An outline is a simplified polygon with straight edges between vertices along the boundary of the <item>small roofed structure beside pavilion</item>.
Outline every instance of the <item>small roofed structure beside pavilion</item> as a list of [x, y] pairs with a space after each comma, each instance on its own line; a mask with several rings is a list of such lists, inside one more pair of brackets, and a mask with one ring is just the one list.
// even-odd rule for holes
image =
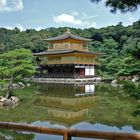
[[49, 42], [49, 46], [47, 51], [39, 52], [41, 53], [34, 53], [34, 55], [36, 58], [38, 66], [37, 70], [37, 74], [36, 77], [39, 78], [57, 78], [60, 80], [61, 78], [66, 79], [68, 78], [73, 79], [91, 79], [95, 77], [95, 66], [99, 64], [96, 62], [96, 58], [102, 53], [93, 52], [89, 52], [88, 48], [88, 44], [91, 40], [92, 39], [88, 39], [81, 37], [80, 37], [71, 33], [69, 29], [65, 33], [56, 37], [45, 39], [45, 41]]

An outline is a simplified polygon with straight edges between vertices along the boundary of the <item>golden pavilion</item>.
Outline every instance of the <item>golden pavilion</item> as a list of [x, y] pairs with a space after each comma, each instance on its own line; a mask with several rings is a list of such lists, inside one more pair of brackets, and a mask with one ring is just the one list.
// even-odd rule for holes
[[43, 78], [90, 78], [95, 76], [95, 65], [97, 65], [96, 59], [100, 54], [101, 53], [93, 52], [89, 52], [88, 48], [88, 44], [91, 40], [92, 39], [88, 39], [72, 34], [69, 29], [65, 33], [56, 37], [45, 39], [49, 44], [48, 50], [38, 53], [34, 53], [34, 55], [36, 58], [38, 66], [37, 71], [38, 77]]

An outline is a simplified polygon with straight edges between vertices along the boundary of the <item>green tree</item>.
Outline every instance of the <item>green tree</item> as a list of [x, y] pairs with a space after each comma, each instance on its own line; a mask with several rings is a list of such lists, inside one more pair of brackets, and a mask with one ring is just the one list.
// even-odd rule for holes
[[0, 76], [1, 80], [3, 78], [8, 78], [9, 80], [9, 84], [7, 93], [7, 97], [9, 97], [11, 95], [12, 89], [12, 84], [14, 80], [19, 79], [24, 79], [26, 77], [31, 77], [35, 72], [35, 68], [33, 62], [32, 52], [30, 50], [24, 49], [17, 49], [12, 51], [11, 51], [1, 54], [0, 55]]
[[140, 73], [140, 61], [137, 61], [134, 57], [130, 56], [124, 56], [126, 57], [121, 57], [114, 59], [111, 60], [110, 63], [106, 64], [107, 71], [111, 74], [113, 74], [111, 75], [115, 74], [115, 76], [128, 76], [138, 74]]
[[[136, 10], [140, 4], [140, 0], [106, 0], [105, 3], [108, 8], [108, 6], [111, 7], [111, 12], [113, 12], [113, 13], [117, 11], [118, 10], [119, 10], [124, 13], [129, 11], [132, 12]], [[96, 2], [97, 3], [103, 0], [91, 0], [94, 4]]]
[[0, 53], [6, 49], [6, 47], [3, 43], [1, 44], [0, 45]]
[[[99, 58], [100, 60], [101, 65], [100, 66], [96, 68], [96, 73], [102, 73], [103, 78], [105, 74], [111, 77], [114, 75], [118, 75], [118, 73], [122, 75], [126, 75], [125, 71], [129, 71], [127, 74], [131, 74], [137, 72], [136, 74], [139, 74], [138, 70], [133, 70], [131, 73], [130, 68], [131, 70], [135, 63], [135, 69], [139, 67], [140, 53], [140, 20], [136, 22], [135, 22], [131, 25], [124, 27], [121, 22], [119, 23], [115, 26], [113, 25], [99, 29], [91, 28], [83, 29], [70, 28], [72, 33], [83, 37], [92, 39], [91, 43], [88, 44], [89, 50], [90, 51], [96, 52], [100, 52], [104, 54], [103, 56]], [[31, 50], [33, 52], [37, 52], [46, 51], [48, 46], [48, 44], [44, 39], [55, 36], [60, 35], [66, 31], [68, 27], [63, 27], [55, 28], [51, 28], [43, 29], [39, 31], [37, 31], [33, 29], [27, 29], [26, 31], [22, 31], [22, 32], [17, 28], [10, 30], [2, 28], [0, 28], [0, 54], [7, 52], [11, 50], [24, 48], [27, 49]], [[126, 60], [130, 60], [130, 64], [128, 61]], [[132, 60], [129, 59], [131, 58]]]
[[140, 38], [138, 37], [133, 38], [135, 37], [130, 37], [132, 38], [128, 38], [130, 39], [125, 43], [124, 48], [125, 53], [131, 54], [132, 56], [139, 60], [140, 60]]

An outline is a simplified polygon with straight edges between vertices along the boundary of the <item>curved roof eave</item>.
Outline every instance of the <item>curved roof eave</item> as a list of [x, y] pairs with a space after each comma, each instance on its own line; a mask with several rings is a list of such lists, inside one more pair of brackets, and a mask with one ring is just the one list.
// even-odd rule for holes
[[74, 50], [57, 50], [55, 51], [46, 51], [38, 53], [34, 53], [33, 55], [35, 56], [48, 55], [52, 55], [61, 54], [74, 53], [74, 52], [86, 54], [91, 54], [98, 55], [102, 55], [102, 53], [94, 52], [89, 52]]
[[89, 42], [87, 41], [92, 41], [92, 39], [89, 39], [78, 36], [70, 33], [65, 33], [61, 35], [59, 35], [59, 36], [46, 39], [43, 40], [50, 42], [53, 41], [64, 40], [69, 38], [77, 40], [84, 41]]

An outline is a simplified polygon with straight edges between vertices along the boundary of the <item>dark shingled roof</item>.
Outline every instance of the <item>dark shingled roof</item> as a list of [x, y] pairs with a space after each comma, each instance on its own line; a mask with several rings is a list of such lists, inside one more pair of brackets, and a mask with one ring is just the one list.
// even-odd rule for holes
[[67, 31], [67, 32], [63, 34], [56, 37], [49, 38], [47, 39], [43, 39], [46, 41], [56, 41], [61, 40], [70, 39], [68, 38], [82, 41], [90, 41], [93, 39], [87, 39], [73, 34]]
[[78, 53], [89, 54], [93, 54], [100, 55], [103, 53], [91, 52], [82, 51], [74, 50], [55, 50], [51, 51], [46, 51], [38, 53], [34, 53], [33, 55], [35, 56], [48, 55], [62, 54], [72, 53], [76, 52]]

